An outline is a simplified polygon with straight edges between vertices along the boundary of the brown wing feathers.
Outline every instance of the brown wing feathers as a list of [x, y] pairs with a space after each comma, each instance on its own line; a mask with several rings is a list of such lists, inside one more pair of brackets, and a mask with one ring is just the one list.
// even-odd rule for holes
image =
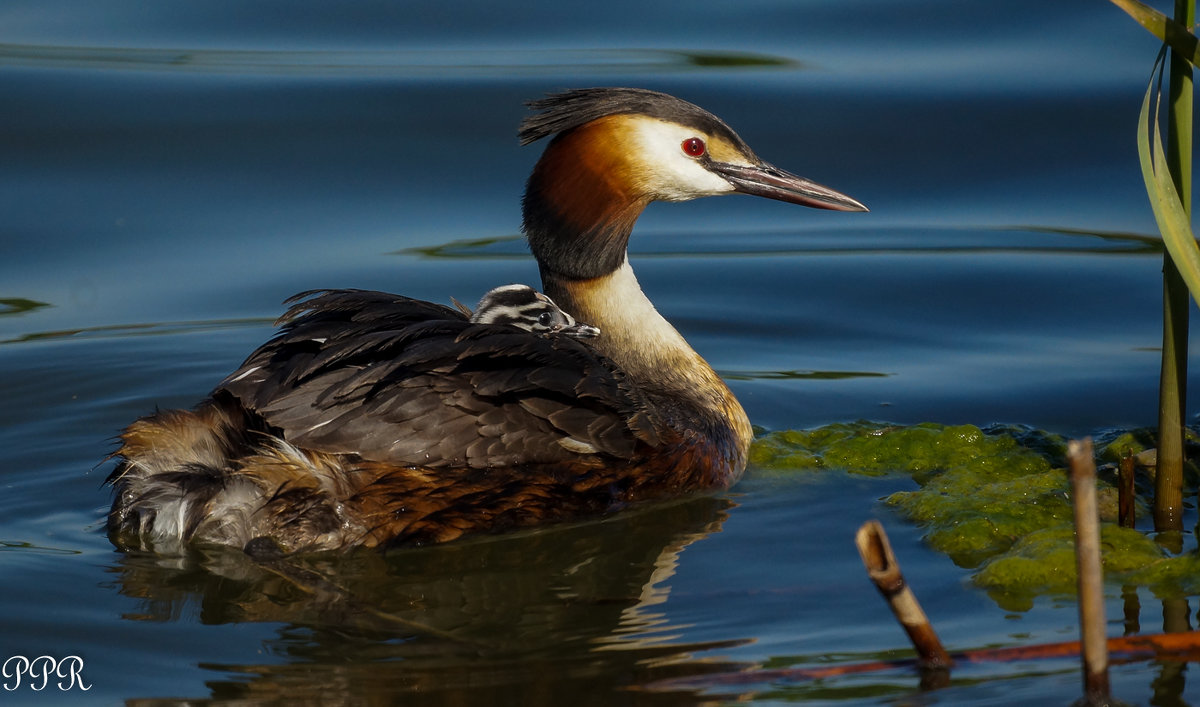
[[639, 441], [655, 443], [659, 435], [640, 412], [645, 403], [612, 365], [577, 339], [538, 335], [505, 325], [472, 324], [454, 309], [383, 293], [345, 290], [318, 293], [295, 304], [284, 318], [284, 329], [217, 387], [231, 393], [294, 444], [319, 451], [356, 454], [367, 460], [435, 468], [462, 466], [477, 468], [568, 461], [590, 452], [628, 459]]

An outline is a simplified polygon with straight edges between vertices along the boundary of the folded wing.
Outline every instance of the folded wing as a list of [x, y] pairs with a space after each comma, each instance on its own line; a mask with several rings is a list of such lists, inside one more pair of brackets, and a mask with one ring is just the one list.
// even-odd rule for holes
[[647, 403], [616, 367], [578, 338], [534, 333], [503, 324], [473, 324], [458, 310], [396, 295], [362, 290], [325, 290], [297, 294], [277, 336], [250, 355], [240, 367], [218, 386], [280, 431], [288, 442], [314, 451], [359, 455], [365, 460], [434, 468], [473, 468], [506, 467], [590, 459], [630, 460], [641, 445], [659, 445], [659, 433], [646, 415]]

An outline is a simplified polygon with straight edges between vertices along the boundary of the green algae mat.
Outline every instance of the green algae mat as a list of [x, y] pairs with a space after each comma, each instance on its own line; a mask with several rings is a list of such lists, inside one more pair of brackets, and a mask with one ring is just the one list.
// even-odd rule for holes
[[[1073, 518], [1065, 460], [1065, 438], [1018, 427], [988, 428], [928, 424], [900, 427], [867, 422], [834, 424], [816, 429], [768, 432], [759, 436], [751, 450], [751, 465], [756, 473], [809, 473], [838, 472], [868, 476], [907, 475], [918, 488], [891, 494], [883, 501], [905, 519], [925, 529], [925, 541], [959, 565], [972, 570], [971, 579], [1005, 609], [1025, 611], [1040, 594], [1074, 594], [1076, 578]], [[1101, 468], [1098, 491], [1101, 504], [1103, 559], [1106, 582], [1144, 587], [1163, 597], [1200, 594], [1200, 556], [1194, 548], [1177, 555], [1169, 552], [1141, 531], [1116, 525], [1117, 495], [1111, 465]], [[1146, 433], [1128, 432], [1099, 440], [1099, 462], [1116, 462], [1124, 453], [1143, 451]], [[1139, 485], [1139, 514], [1145, 518], [1151, 471], [1141, 470]], [[1195, 471], [1188, 477], [1189, 498], [1195, 494]]]

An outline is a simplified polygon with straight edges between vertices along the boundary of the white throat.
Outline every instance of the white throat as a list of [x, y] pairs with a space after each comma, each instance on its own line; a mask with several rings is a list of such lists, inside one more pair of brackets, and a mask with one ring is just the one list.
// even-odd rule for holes
[[657, 310], [643, 292], [627, 258], [618, 269], [605, 276], [587, 281], [578, 296], [579, 315], [592, 318], [605, 334], [602, 338], [614, 340], [599, 347], [606, 351], [616, 348], [635, 352], [639, 349], [657, 349], [683, 351], [695, 354], [682, 336]]
[[695, 384], [697, 375], [706, 381], [718, 380], [709, 365], [693, 350], [682, 336], [657, 310], [643, 292], [626, 258], [620, 267], [606, 275], [595, 279], [544, 283], [547, 293], [577, 320], [599, 327], [602, 335], [588, 342], [631, 375], [652, 378], [671, 387], [686, 388]]
[[705, 411], [730, 425], [745, 454], [752, 436], [751, 426], [742, 407], [725, 384], [701, 356], [693, 350], [675, 328], [661, 316], [642, 291], [626, 257], [619, 268], [603, 276], [586, 280], [557, 279], [543, 272], [543, 289], [565, 310], [581, 321], [600, 328], [601, 334], [587, 343], [616, 363], [641, 389], [699, 411]]

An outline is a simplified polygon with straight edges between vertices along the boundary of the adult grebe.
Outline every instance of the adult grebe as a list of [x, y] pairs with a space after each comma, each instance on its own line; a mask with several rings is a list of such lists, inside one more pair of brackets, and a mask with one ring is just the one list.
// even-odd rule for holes
[[134, 422], [121, 434], [120, 463], [108, 479], [116, 492], [107, 527], [117, 545], [176, 552], [188, 540], [286, 552], [453, 540], [469, 532], [493, 532], [609, 511], [639, 500], [729, 486], [745, 469], [751, 425], [731, 391], [644, 296], [627, 261], [626, 246], [635, 221], [651, 200], [676, 201], [739, 192], [820, 208], [864, 212], [859, 201], [764, 163], [722, 120], [679, 98], [638, 88], [592, 88], [558, 93], [536, 101], [518, 131], [522, 145], [553, 136], [526, 183], [522, 226], [540, 270], [544, 290], [564, 311], [604, 332], [594, 339], [545, 335], [502, 324], [476, 323], [452, 308], [380, 292], [341, 290], [308, 292], [293, 298], [277, 335], [257, 350], [192, 411], [164, 410]]

